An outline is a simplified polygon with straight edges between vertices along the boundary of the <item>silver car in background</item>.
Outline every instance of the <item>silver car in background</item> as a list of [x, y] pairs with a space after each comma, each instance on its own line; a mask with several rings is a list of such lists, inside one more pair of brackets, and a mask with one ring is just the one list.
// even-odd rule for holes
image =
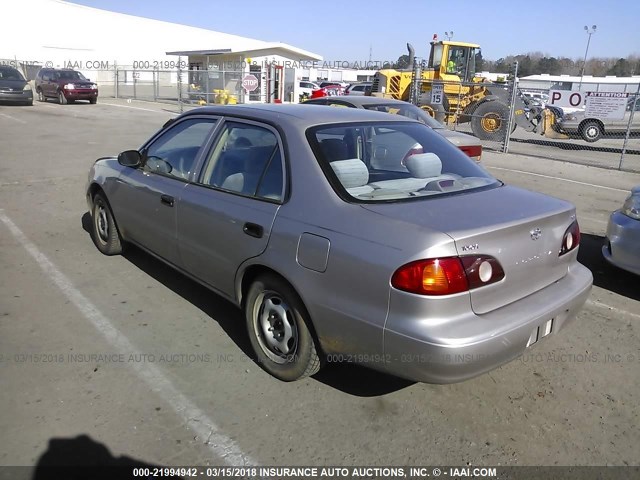
[[636, 274], [640, 276], [640, 185], [632, 189], [631, 193], [625, 201], [622, 208], [612, 213], [609, 219], [605, 243], [602, 249], [603, 257], [612, 264], [620, 268]]
[[316, 373], [325, 361], [349, 361], [413, 380], [438, 383], [458, 382], [486, 372], [514, 359], [546, 337], [562, 330], [586, 302], [592, 283], [592, 273], [577, 262], [580, 232], [572, 203], [502, 184], [426, 124], [400, 116], [352, 108], [315, 108], [299, 105], [245, 105], [196, 108], [170, 122], [139, 149], [97, 160], [89, 172], [86, 196], [92, 219], [92, 237], [98, 249], [107, 256], [120, 253], [125, 245], [133, 243], [242, 308], [256, 363], [280, 380], [291, 381]]

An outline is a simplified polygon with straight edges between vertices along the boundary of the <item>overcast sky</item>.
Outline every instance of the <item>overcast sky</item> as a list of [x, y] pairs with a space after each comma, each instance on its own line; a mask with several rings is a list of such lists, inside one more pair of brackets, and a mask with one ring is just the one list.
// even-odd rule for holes
[[[262, 0], [191, 0], [187, 2], [164, 0], [74, 0], [75, 3], [118, 12], [193, 26], [268, 41], [280, 41], [318, 54], [331, 61], [395, 60], [406, 51], [406, 42], [412, 43], [418, 56], [428, 56], [429, 44], [435, 32], [443, 40], [445, 31], [453, 31], [453, 39], [480, 44], [485, 58], [496, 60], [507, 55], [539, 51], [552, 56], [564, 56], [574, 59], [583, 59], [588, 37], [583, 26], [598, 25], [590, 43], [588, 57], [625, 57], [631, 54], [640, 55], [640, 0], [538, 0], [534, 2], [491, 0], [478, 1], [464, 0], [409, 0], [389, 2], [378, 1], [320, 0], [305, 1], [295, 0], [268, 1]], [[209, 44], [202, 48], [216, 48]]]

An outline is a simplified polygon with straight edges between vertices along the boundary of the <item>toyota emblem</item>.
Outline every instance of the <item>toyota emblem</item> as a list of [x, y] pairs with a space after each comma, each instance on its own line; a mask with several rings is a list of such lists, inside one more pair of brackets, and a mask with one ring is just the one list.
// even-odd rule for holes
[[532, 240], [538, 240], [542, 235], [542, 230], [539, 228], [535, 228], [529, 232]]

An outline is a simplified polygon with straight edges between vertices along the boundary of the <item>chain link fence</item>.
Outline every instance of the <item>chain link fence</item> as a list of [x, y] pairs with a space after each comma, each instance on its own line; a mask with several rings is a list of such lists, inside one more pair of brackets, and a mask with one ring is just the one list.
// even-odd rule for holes
[[124, 68], [120, 68], [109, 72], [98, 72], [98, 77], [106, 78], [99, 83], [101, 97], [111, 96], [115, 98], [123, 98], [159, 102], [176, 103], [182, 105], [232, 104], [244, 103], [248, 100], [260, 100], [260, 92], [255, 99], [255, 95], [246, 93], [242, 87], [242, 76], [246, 73], [239, 71], [205, 70], [140, 70]]
[[[474, 135], [480, 139], [484, 148], [496, 151], [514, 153], [608, 168], [640, 172], [640, 83], [629, 83], [580, 85], [580, 89], [574, 91], [570, 85], [558, 84], [546, 89], [525, 89], [512, 79], [517, 78], [517, 63], [511, 74], [492, 82], [458, 82], [423, 79], [420, 63], [415, 62], [408, 100], [424, 109], [451, 129]], [[399, 77], [389, 79], [383, 96], [403, 99], [401, 81]]]
[[[517, 62], [510, 74], [491, 81], [454, 82], [424, 80], [424, 63], [415, 61], [412, 71], [387, 80], [383, 96], [407, 100], [426, 110], [450, 129], [477, 136], [486, 149], [565, 161], [608, 168], [640, 172], [640, 80], [630, 83], [611, 83], [604, 76], [599, 84], [594, 82], [598, 77], [590, 77], [590, 83], [574, 84], [559, 82], [533, 88], [520, 87], [525, 82], [513, 82], [517, 75]], [[137, 69], [114, 64], [105, 69], [93, 69], [86, 73], [90, 80], [98, 84], [101, 98], [123, 98], [177, 104], [182, 112], [183, 105], [231, 104], [275, 101], [272, 92], [277, 81], [254, 71], [258, 84], [254, 91], [248, 92], [241, 85], [247, 71], [207, 70], [188, 70], [180, 68], [181, 62], [175, 62], [179, 67], [171, 70], [151, 69]], [[20, 69], [27, 79], [33, 81], [41, 65], [11, 58], [0, 62]], [[290, 98], [295, 72], [286, 72], [284, 79], [284, 99]], [[374, 81], [373, 92], [381, 91]]]

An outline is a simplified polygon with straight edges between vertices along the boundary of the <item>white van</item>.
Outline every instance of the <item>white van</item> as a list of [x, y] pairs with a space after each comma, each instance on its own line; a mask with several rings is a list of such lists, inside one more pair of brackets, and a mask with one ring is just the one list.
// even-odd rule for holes
[[543, 108], [545, 107], [549, 100], [549, 95], [541, 92], [523, 91], [522, 94], [540, 103]]

